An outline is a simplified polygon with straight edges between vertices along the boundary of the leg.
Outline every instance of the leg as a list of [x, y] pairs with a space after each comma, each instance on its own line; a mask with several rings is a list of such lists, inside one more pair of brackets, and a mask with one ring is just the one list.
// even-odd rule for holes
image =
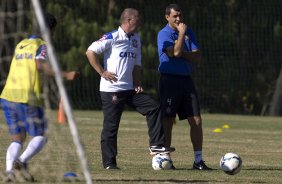
[[174, 82], [176, 81], [181, 81], [182, 77], [177, 77], [175, 76], [162, 74], [159, 81], [159, 91], [161, 104], [161, 108], [163, 119], [162, 118], [165, 137], [165, 145], [166, 147], [170, 147], [172, 139], [172, 132], [173, 124], [175, 124], [175, 118], [182, 101], [183, 94], [181, 88], [182, 86], [187, 84], [179, 85], [178, 82]]
[[12, 140], [12, 141], [7, 150], [6, 157], [6, 169], [4, 181], [7, 182], [14, 182], [16, 181], [16, 177], [14, 173], [13, 167], [20, 154], [22, 147], [22, 143], [24, 139], [25, 135], [24, 133], [19, 133], [21, 134], [13, 135], [11, 136]]
[[134, 94], [131, 105], [136, 108], [137, 111], [146, 117], [148, 129], [149, 139], [150, 146], [161, 145], [163, 146], [165, 142], [164, 132], [163, 127], [162, 120], [162, 116], [159, 103], [157, 102], [148, 95], [144, 93], [137, 93], [139, 94]]
[[190, 136], [194, 151], [194, 156], [195, 160], [193, 165], [193, 169], [202, 170], [210, 170], [210, 168], [206, 166], [203, 160], [202, 159], [202, 151], [203, 139], [202, 120], [200, 114], [200, 109], [198, 97], [194, 84], [191, 78], [187, 76], [186, 81], [185, 96], [185, 100], [181, 108], [183, 111], [180, 118], [182, 119], [187, 118], [190, 125]]
[[21, 104], [12, 102], [2, 99], [1, 98], [1, 102], [3, 109], [6, 121], [7, 124], [9, 128], [9, 132], [11, 136], [12, 141], [7, 150], [6, 159], [6, 172], [12, 172], [13, 168], [13, 164], [15, 160], [17, 160], [20, 154], [21, 149], [26, 137], [26, 132], [24, 128], [23, 122], [24, 116], [23, 108]]
[[15, 161], [14, 165], [14, 169], [20, 171], [21, 175], [26, 181], [30, 181], [33, 182], [34, 180], [33, 176], [29, 173], [28, 168], [28, 161], [32, 158], [38, 153], [42, 150], [45, 145], [47, 141], [46, 137], [42, 136], [36, 136], [32, 138], [24, 152], [22, 154], [17, 161]]
[[104, 168], [111, 167], [116, 167], [117, 163], [116, 161], [117, 151], [117, 137], [120, 120], [124, 106], [124, 99], [117, 94], [113, 93], [111, 93], [101, 92], [102, 106], [104, 116], [103, 127], [101, 134], [101, 144], [102, 156], [103, 164]]
[[202, 151], [203, 137], [203, 133], [201, 124], [201, 117], [199, 116], [195, 116], [193, 117], [188, 117], [188, 120], [191, 128], [190, 129], [190, 135], [193, 146], [194, 152], [194, 156], [195, 160], [193, 164], [193, 169], [200, 170], [213, 170], [207, 166], [206, 165], [202, 158]]
[[25, 150], [14, 164], [14, 169], [20, 171], [22, 177], [27, 181], [34, 181], [34, 180], [33, 176], [29, 173], [28, 168], [28, 161], [30, 160], [42, 150], [45, 145], [47, 141], [47, 139], [44, 135], [47, 128], [47, 122], [45, 119], [44, 114], [44, 110], [40, 107], [33, 106], [27, 105], [23, 105], [24, 115], [23, 121], [24, 123], [25, 129], [30, 136], [32, 137]]
[[165, 147], [169, 147], [171, 146], [172, 136], [172, 131], [173, 125], [175, 122], [175, 118], [171, 117], [164, 117], [163, 120], [163, 126], [165, 138]]
[[202, 125], [201, 121], [201, 117], [199, 116], [196, 116], [192, 117], [188, 117], [188, 121], [190, 125], [190, 135], [194, 151], [202, 151], [203, 137]]
[[162, 115], [160, 109], [160, 105], [154, 100], [146, 94], [145, 93], [141, 93], [135, 94], [135, 92], [133, 98], [129, 101], [129, 105], [135, 107], [137, 111], [146, 117], [148, 129], [150, 150], [150, 155], [154, 155], [158, 153], [169, 153], [175, 151], [175, 148], [171, 147], [165, 147], [165, 139], [162, 121]]
[[200, 161], [202, 157], [202, 150], [203, 138], [202, 123], [200, 114], [200, 110], [198, 96], [193, 82], [191, 78], [187, 77], [185, 80], [187, 85], [184, 89], [185, 91], [185, 97], [179, 114], [181, 119], [187, 118], [190, 125], [190, 136], [194, 151], [195, 159], [196, 162]]
[[25, 150], [19, 158], [19, 161], [25, 164], [43, 149], [47, 141], [47, 139], [44, 135], [47, 128], [47, 122], [45, 118], [44, 111], [42, 108], [34, 106], [29, 106], [28, 104], [25, 108], [25, 113], [26, 117], [25, 122], [25, 129], [26, 129], [28, 133], [32, 138], [28, 144], [27, 148]]
[[22, 163], [26, 163], [38, 153], [42, 150], [45, 145], [47, 141], [47, 138], [43, 136], [36, 136], [32, 138], [27, 147], [20, 157], [19, 156], [19, 161]]
[[20, 134], [13, 135], [11, 136], [12, 140], [12, 141], [7, 150], [6, 157], [6, 172], [12, 172], [14, 163], [18, 158], [20, 154], [25, 137], [25, 132], [21, 132]]
[[1, 98], [1, 102], [3, 109], [6, 121], [7, 124], [9, 128], [9, 132], [11, 136], [12, 141], [7, 150], [6, 155], [6, 176], [3, 181], [9, 182], [13, 182], [16, 180], [15, 175], [13, 169], [13, 165], [14, 163], [18, 158], [20, 154], [22, 147], [26, 137], [26, 132], [25, 130], [22, 122], [23, 118], [22, 108], [21, 104], [16, 103], [7, 101]]

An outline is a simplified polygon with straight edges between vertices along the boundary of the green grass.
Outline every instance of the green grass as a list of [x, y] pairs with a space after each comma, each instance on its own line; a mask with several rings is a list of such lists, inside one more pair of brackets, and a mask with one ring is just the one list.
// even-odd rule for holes
[[[144, 117], [135, 112], [126, 112], [123, 114], [118, 137], [118, 155], [117, 159], [120, 170], [109, 171], [102, 168], [101, 160], [100, 141], [100, 133], [102, 126], [102, 112], [98, 111], [76, 111], [74, 112], [82, 142], [83, 142], [87, 156], [90, 171], [93, 178], [93, 183], [104, 183], [108, 184], [125, 183], [125, 184], [134, 183], [207, 183], [281, 183], [282, 173], [282, 118], [276, 117], [245, 116], [231, 115], [203, 114], [204, 142], [203, 153], [206, 164], [216, 170], [209, 172], [202, 172], [191, 170], [193, 159], [193, 152], [189, 134], [189, 127], [187, 121], [178, 121], [173, 130], [173, 136], [172, 145], [176, 147], [176, 152], [172, 153], [172, 158], [177, 170], [159, 171], [154, 171], [151, 167], [151, 158], [148, 151], [148, 143], [147, 126]], [[33, 159], [30, 163], [30, 171], [34, 176], [38, 183], [62, 183], [61, 179], [64, 173], [69, 171], [76, 172], [83, 181], [83, 175], [80, 170], [80, 163], [77, 158], [76, 150], [67, 124], [60, 124], [56, 123], [56, 112], [54, 111], [49, 114], [49, 120], [48, 143], [42, 152]], [[239, 154], [243, 161], [243, 167], [240, 173], [233, 176], [229, 176], [219, 169], [219, 160], [226, 152], [233, 152]], [[0, 114], [0, 160], [1, 158], [0, 166], [1, 170], [5, 170], [5, 156], [7, 147], [10, 142], [7, 131], [7, 127], [3, 117], [3, 111]], [[231, 125], [229, 129], [225, 129], [220, 133], [213, 133], [214, 128], [220, 128], [225, 124]]]

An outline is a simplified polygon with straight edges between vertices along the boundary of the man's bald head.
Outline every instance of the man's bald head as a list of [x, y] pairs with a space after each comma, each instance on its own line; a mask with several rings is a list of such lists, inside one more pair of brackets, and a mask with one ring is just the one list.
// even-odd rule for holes
[[133, 8], [126, 8], [122, 13], [120, 19], [122, 24], [123, 23], [127, 21], [127, 20], [132, 19], [139, 17], [139, 13], [138, 10], [137, 10]]

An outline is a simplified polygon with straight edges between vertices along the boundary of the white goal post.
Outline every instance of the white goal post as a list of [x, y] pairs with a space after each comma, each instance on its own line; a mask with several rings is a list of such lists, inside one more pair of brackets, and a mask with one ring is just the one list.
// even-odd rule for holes
[[49, 59], [55, 74], [55, 78], [59, 91], [62, 101], [63, 105], [69, 125], [74, 144], [75, 144], [78, 156], [81, 163], [82, 171], [86, 180], [86, 184], [92, 184], [92, 180], [88, 167], [86, 155], [80, 140], [80, 138], [76, 124], [69, 101], [63, 82], [63, 80], [61, 76], [61, 73], [57, 60], [51, 41], [49, 29], [47, 29], [44, 18], [43, 19], [43, 14], [40, 2], [37, 0], [32, 0], [32, 3], [36, 17], [38, 21], [41, 33], [43, 38], [46, 42]]

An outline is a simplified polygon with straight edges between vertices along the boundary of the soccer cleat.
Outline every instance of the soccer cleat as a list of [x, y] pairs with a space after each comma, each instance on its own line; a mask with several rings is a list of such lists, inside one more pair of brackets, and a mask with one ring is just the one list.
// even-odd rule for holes
[[104, 169], [109, 170], [116, 170], [120, 168], [115, 165], [110, 165], [108, 166]]
[[3, 181], [6, 182], [15, 182], [16, 180], [15, 174], [11, 171], [8, 171], [4, 173], [4, 176]]
[[18, 160], [14, 162], [13, 168], [17, 171], [19, 171], [21, 175], [24, 179], [26, 181], [33, 182], [35, 181], [33, 176], [29, 173], [28, 168], [28, 167], [27, 163], [22, 163], [22, 162]]
[[159, 146], [150, 146], [149, 149], [150, 153], [152, 156], [157, 154], [161, 154], [165, 153], [168, 154], [175, 151], [175, 148], [173, 147], [165, 148], [167, 147]]
[[209, 166], [206, 166], [204, 162], [206, 162], [202, 160], [198, 163], [195, 163], [194, 161], [193, 168], [195, 170], [212, 170], [214, 169], [207, 167]]

